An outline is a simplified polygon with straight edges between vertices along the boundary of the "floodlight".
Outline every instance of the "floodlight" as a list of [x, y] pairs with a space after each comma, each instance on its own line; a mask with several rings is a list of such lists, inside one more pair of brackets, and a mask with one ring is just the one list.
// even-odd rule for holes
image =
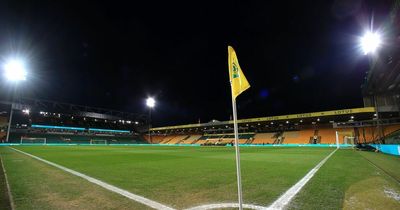
[[5, 63], [3, 67], [5, 72], [5, 76], [8, 80], [13, 81], [17, 81], [26, 80], [27, 73], [24, 62], [20, 60], [16, 59], [12, 59]]
[[381, 44], [381, 38], [379, 34], [375, 32], [376, 33], [371, 32], [367, 32], [361, 39], [360, 41], [361, 47], [364, 52], [364, 54], [374, 53], [376, 50]]
[[31, 114], [30, 113], [30, 110], [28, 109], [23, 109], [22, 112], [27, 115]]
[[151, 97], [149, 97], [148, 99], [147, 97], [146, 104], [147, 106], [151, 108], [153, 108], [155, 105], [155, 99]]

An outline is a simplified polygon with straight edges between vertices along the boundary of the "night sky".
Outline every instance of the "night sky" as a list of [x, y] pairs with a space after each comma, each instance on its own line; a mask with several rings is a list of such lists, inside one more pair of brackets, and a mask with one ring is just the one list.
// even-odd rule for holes
[[[213, 119], [228, 120], [231, 114], [231, 100], [227, 64], [227, 46], [232, 45], [236, 50], [240, 64], [252, 88], [238, 97], [238, 118], [266, 116], [358, 107], [363, 107], [360, 87], [368, 67], [368, 58], [362, 54], [358, 46], [358, 36], [364, 33], [373, 13], [376, 29], [386, 20], [392, 5], [390, 0], [282, 1], [191, 1], [177, 2], [135, 1], [99, 3], [94, 1], [72, 3], [71, 1], [12, 1], [0, 1], [0, 57], [2, 61], [16, 54], [26, 58], [30, 71], [29, 79], [17, 87], [20, 96], [115, 109], [129, 112], [146, 113], [145, 100], [146, 96], [154, 96], [157, 101], [152, 120], [155, 126], [202, 122], [207, 122]], [[0, 93], [3, 98], [10, 96], [10, 85], [1, 77]]]

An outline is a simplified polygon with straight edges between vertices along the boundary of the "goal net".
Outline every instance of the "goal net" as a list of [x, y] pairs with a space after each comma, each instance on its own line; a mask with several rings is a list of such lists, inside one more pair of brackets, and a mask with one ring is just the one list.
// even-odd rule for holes
[[99, 140], [91, 139], [90, 142], [90, 144], [96, 144], [107, 145], [107, 140]]
[[21, 144], [46, 144], [46, 138], [35, 138], [25, 137], [21, 137], [20, 145]]
[[340, 146], [340, 144], [350, 144], [354, 145], [355, 141], [354, 133], [352, 132], [340, 131], [336, 131], [336, 144], [338, 149]]

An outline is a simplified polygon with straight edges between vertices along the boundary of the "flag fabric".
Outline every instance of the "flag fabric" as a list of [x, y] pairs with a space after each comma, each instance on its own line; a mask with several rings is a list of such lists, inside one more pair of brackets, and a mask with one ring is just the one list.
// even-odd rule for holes
[[250, 85], [247, 80], [240, 67], [236, 54], [235, 50], [230, 46], [228, 46], [228, 57], [229, 75], [231, 84], [232, 96], [235, 100], [238, 95], [239, 95], [250, 87]]

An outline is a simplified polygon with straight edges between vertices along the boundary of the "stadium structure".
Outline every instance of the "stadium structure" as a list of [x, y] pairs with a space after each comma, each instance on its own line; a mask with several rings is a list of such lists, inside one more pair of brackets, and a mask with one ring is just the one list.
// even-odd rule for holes
[[[399, 144], [400, 129], [400, 55], [397, 27], [394, 27], [399, 15], [392, 15], [387, 28], [393, 26], [390, 34], [385, 37], [387, 42], [394, 43], [381, 49], [378, 54], [370, 56], [370, 67], [361, 86], [361, 90], [363, 97], [364, 107], [325, 111], [317, 110], [311, 113], [299, 113], [277, 116], [261, 116], [257, 118], [242, 119], [238, 120], [241, 145], [275, 146], [318, 145], [323, 146], [339, 144], [347, 145], [368, 144]], [[108, 144], [144, 144], [177, 145], [233, 145], [233, 122], [213, 120], [207, 123], [200, 123], [151, 128], [147, 125], [151, 122], [149, 116], [145, 114], [137, 114], [120, 111], [43, 100], [23, 98], [18, 98], [13, 101], [0, 101], [0, 141], [6, 143], [38, 143], [42, 144], [45, 138], [46, 144], [91, 144], [95, 143]], [[8, 139], [7, 136], [11, 108], [14, 112]]]
[[123, 144], [146, 143], [141, 137], [140, 133], [142, 132], [143, 126], [147, 121], [147, 115], [128, 113], [119, 111], [100, 108], [77, 105], [44, 100], [20, 98], [12, 103], [3, 101], [1, 102], [3, 110], [8, 110], [13, 109], [12, 125], [10, 130], [9, 141], [6, 142], [9, 112], [3, 111], [0, 117], [0, 127], [1, 129], [0, 138], [2, 142], [10, 143], [15, 143], [42, 144], [46, 141], [46, 144], [92, 144], [96, 143], [107, 144]]
[[[185, 145], [189, 144], [209, 146], [214, 145], [219, 146], [232, 145], [234, 139], [232, 121], [220, 121], [214, 120], [208, 123], [180, 125], [151, 128], [149, 134], [147, 125], [148, 117], [142, 114], [135, 114], [98, 108], [61, 103], [43, 100], [25, 99], [20, 99], [13, 103], [14, 114], [13, 123], [10, 131], [9, 142], [6, 142], [7, 128], [8, 123], [7, 112], [3, 112], [1, 119], [1, 141], [7, 143], [15, 143], [44, 144], [44, 138], [47, 144], [150, 144]], [[398, 104], [389, 104], [387, 100], [378, 100], [386, 102], [375, 107], [366, 106], [366, 107], [308, 113], [295, 114], [244, 119], [238, 120], [240, 135], [239, 143], [243, 145], [287, 146], [306, 145], [334, 145], [338, 144], [349, 145], [372, 143], [382, 143], [393, 144], [399, 142], [400, 124]], [[11, 103], [3, 101], [3, 107], [9, 108]], [[369, 105], [369, 96], [365, 96], [365, 102]]]
[[[400, 54], [397, 38], [398, 32], [392, 32], [393, 47], [381, 48], [379, 55], [371, 56], [370, 67], [361, 86], [364, 106], [330, 110], [318, 110], [308, 113], [289, 113], [277, 116], [263, 116], [238, 120], [239, 139], [236, 147], [232, 120], [188, 124], [159, 127], [151, 127], [151, 116], [139, 113], [133, 113], [45, 100], [18, 97], [11, 101], [0, 101], [0, 209], [182, 209], [199, 210], [237, 208], [241, 205], [246, 209], [400, 209], [400, 203]], [[242, 166], [243, 189], [238, 187], [240, 170], [234, 163], [235, 158]], [[234, 157], [234, 148], [237, 152], [240, 146], [241, 156]], [[244, 200], [237, 199], [238, 192], [243, 193]]]
[[[4, 143], [26, 144], [43, 143], [45, 138], [46, 144], [91, 144], [95, 143], [108, 144], [137, 144], [196, 145], [233, 145], [233, 122], [213, 120], [207, 123], [200, 123], [151, 128], [147, 125], [151, 122], [148, 115], [70, 104], [51, 101], [25, 98], [18, 98], [13, 101], [0, 101], [0, 141]], [[256, 118], [242, 119], [238, 120], [241, 145], [275, 146], [318, 145], [323, 146], [339, 144], [347, 145], [366, 144], [398, 144], [400, 133], [400, 66], [399, 51], [396, 37], [394, 34], [392, 40], [395, 44], [380, 50], [379, 56], [371, 56], [370, 63], [370, 68], [361, 87], [363, 97], [364, 107], [324, 111], [317, 110], [311, 113], [300, 113], [276, 116], [263, 116]], [[7, 134], [11, 108], [14, 114], [8, 140]]]
[[[199, 123], [151, 128], [149, 133], [149, 117], [144, 114], [136, 114], [113, 110], [35, 99], [19, 98], [14, 101], [1, 101], [2, 112], [0, 114], [0, 141], [6, 143], [16, 143], [45, 144], [137, 144], [198, 145], [215, 145], [219, 146], [232, 145], [234, 139], [232, 121], [220, 121], [214, 120], [207, 123]], [[400, 118], [399, 114], [400, 94], [400, 69], [397, 49], [387, 48], [379, 57], [371, 60], [371, 67], [362, 86], [362, 91], [364, 102], [364, 107], [335, 110], [244, 119], [238, 120], [240, 136], [239, 143], [243, 145], [286, 146], [306, 145], [323, 146], [339, 144], [347, 145], [366, 144], [398, 144], [400, 132]], [[14, 112], [8, 142], [6, 141], [9, 115], [11, 106]]]

